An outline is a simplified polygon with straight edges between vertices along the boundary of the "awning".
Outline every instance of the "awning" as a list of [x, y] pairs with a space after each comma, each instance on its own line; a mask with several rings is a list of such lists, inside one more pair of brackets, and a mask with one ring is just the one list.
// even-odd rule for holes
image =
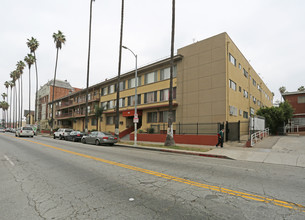
[[[125, 110], [127, 111], [123, 111], [122, 115], [124, 116], [122, 117], [133, 117], [135, 112], [134, 110]], [[142, 116], [142, 110], [138, 110], [137, 112], [138, 116]]]

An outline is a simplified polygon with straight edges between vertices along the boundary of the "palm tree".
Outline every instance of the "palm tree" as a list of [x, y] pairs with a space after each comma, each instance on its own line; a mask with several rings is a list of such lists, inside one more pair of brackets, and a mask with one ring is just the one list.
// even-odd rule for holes
[[10, 76], [12, 79], [12, 87], [14, 87], [14, 93], [15, 95], [13, 97], [13, 121], [12, 119], [13, 124], [13, 128], [15, 128], [15, 122], [16, 106], [16, 102], [15, 102], [17, 98], [16, 99], [17, 94], [16, 87], [16, 81], [17, 77], [16, 75], [16, 71], [12, 71], [10, 74]]
[[[2, 93], [1, 95], [3, 99], [3, 102], [6, 102], [6, 100], [5, 100], [7, 96], [7, 94], [6, 93]], [[5, 109], [4, 109], [2, 104], [2, 108], [4, 112], [3, 117], [4, 115], [3, 120], [4, 118], [4, 123], [7, 122], [7, 118], [4, 116], [6, 116], [5, 111]]]
[[90, 60], [90, 56], [91, 42], [91, 31], [92, 15], [92, 2], [95, 0], [90, 0], [90, 11], [89, 28], [89, 39], [88, 54], [87, 71], [87, 75], [86, 92], [86, 100], [85, 117], [85, 133], [89, 132], [88, 131], [88, 95], [89, 79]]
[[95, 108], [95, 113], [94, 111], [97, 122], [96, 127], [97, 132], [99, 129], [98, 124], [99, 126], [99, 120], [101, 119], [104, 109], [103, 107], [99, 107], [99, 105], [96, 105]]
[[20, 61], [16, 64], [17, 68], [18, 72], [19, 70], [21, 82], [21, 87], [20, 89], [21, 93], [20, 108], [20, 113], [21, 111], [20, 118], [21, 123], [22, 125], [22, 120], [23, 104], [23, 83], [22, 79], [23, 71], [25, 67], [25, 63], [23, 61]]
[[[4, 86], [5, 86], [7, 90], [7, 95], [8, 93], [8, 89], [10, 85], [10, 82], [9, 81], [5, 81]], [[8, 110], [7, 112], [7, 117], [6, 115], [7, 121], [7, 125], [8, 125], [8, 117], [9, 119], [8, 114]], [[8, 96], [7, 98], [7, 103], [8, 101]], [[8, 127], [8, 126], [7, 126], [7, 127]]]
[[[286, 87], [282, 86], [279, 88], [279, 91], [281, 95], [285, 92], [286, 92]], [[282, 100], [282, 95], [281, 97], [281, 102]]]
[[171, 62], [170, 71], [170, 80], [169, 99], [169, 106], [168, 125], [168, 130], [166, 139], [165, 144], [165, 146], [171, 146], [175, 145], [175, 142], [173, 136], [173, 131], [172, 127], [173, 119], [173, 104], [172, 106], [173, 98], [172, 94], [173, 90], [173, 78], [174, 58], [174, 46], [175, 26], [175, 0], [172, 0], [172, 24], [171, 43], [171, 59], [170, 64]]
[[14, 80], [13, 80], [9, 82], [10, 84], [11, 91], [10, 100], [10, 121], [9, 119], [10, 124], [10, 128], [12, 128], [12, 119], [11, 121], [12, 117], [12, 113], [11, 115], [12, 111], [12, 102], [13, 94], [13, 90], [12, 90], [15, 85], [15, 84]]
[[300, 86], [298, 89], [298, 91], [305, 91], [305, 87], [304, 86]]
[[[37, 49], [39, 45], [39, 43], [36, 39], [32, 37], [31, 39], [26, 39], [28, 40], [27, 45], [29, 47], [31, 54], [32, 52], [34, 56], [36, 59], [36, 55], [35, 52]], [[37, 99], [38, 93], [38, 76], [37, 65], [37, 61], [35, 58], [35, 62], [36, 78], [36, 87], [35, 104], [35, 123], [37, 120], [37, 103], [38, 97]]]
[[24, 59], [24, 60], [27, 64], [29, 68], [29, 119], [28, 124], [31, 124], [31, 116], [30, 118], [31, 114], [31, 70], [30, 72], [31, 68], [31, 64], [32, 65], [34, 64], [36, 59], [32, 54], [28, 54]]
[[119, 86], [120, 82], [121, 64], [122, 45], [123, 31], [124, 12], [124, 0], [122, 0], [121, 13], [121, 22], [120, 37], [119, 54], [118, 72], [118, 78], [117, 85], [116, 90], [117, 88], [116, 108], [115, 126], [115, 133], [118, 137], [119, 135], [119, 106], [120, 90]]
[[57, 52], [56, 53], [56, 59], [55, 68], [53, 84], [52, 104], [51, 117], [51, 133], [53, 130], [53, 115], [54, 97], [55, 84], [56, 78], [56, 74], [58, 59], [58, 53], [60, 48], [61, 50], [63, 44], [66, 42], [66, 39], [62, 32], [58, 30], [58, 33], [53, 33], [53, 36], [54, 42], [56, 45]]

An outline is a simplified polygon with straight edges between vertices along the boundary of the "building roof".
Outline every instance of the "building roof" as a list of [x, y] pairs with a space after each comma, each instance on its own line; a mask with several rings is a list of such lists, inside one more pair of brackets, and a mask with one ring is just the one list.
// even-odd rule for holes
[[284, 96], [292, 95], [305, 94], [305, 91], [297, 91], [293, 92], [285, 92], [281, 94], [284, 98]]
[[[56, 79], [55, 82], [55, 87], [67, 88], [68, 89], [74, 90], [74, 89], [67, 80], [60, 80]], [[54, 86], [53, 85], [54, 80], [51, 80], [47, 82], [46, 85], [50, 86]]]

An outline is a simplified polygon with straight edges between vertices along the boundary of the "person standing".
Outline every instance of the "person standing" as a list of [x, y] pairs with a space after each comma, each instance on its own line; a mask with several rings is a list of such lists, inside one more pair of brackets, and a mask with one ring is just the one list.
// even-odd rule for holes
[[217, 142], [216, 146], [217, 148], [219, 144], [221, 147], [222, 148], [223, 148], [224, 136], [224, 129], [223, 128], [219, 131], [218, 136], [218, 144]]

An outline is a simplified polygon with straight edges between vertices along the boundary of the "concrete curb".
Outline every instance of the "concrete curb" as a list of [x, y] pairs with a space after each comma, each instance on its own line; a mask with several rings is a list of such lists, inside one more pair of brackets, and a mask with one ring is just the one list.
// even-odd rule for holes
[[116, 144], [116, 146], [125, 147], [131, 148], [144, 150], [157, 151], [173, 153], [183, 154], [190, 155], [215, 158], [226, 159], [234, 160], [234, 159], [223, 155], [211, 154], [206, 154], [201, 152], [191, 151], [176, 150], [170, 149], [159, 148], [151, 147], [144, 147], [128, 145], [120, 144]]

